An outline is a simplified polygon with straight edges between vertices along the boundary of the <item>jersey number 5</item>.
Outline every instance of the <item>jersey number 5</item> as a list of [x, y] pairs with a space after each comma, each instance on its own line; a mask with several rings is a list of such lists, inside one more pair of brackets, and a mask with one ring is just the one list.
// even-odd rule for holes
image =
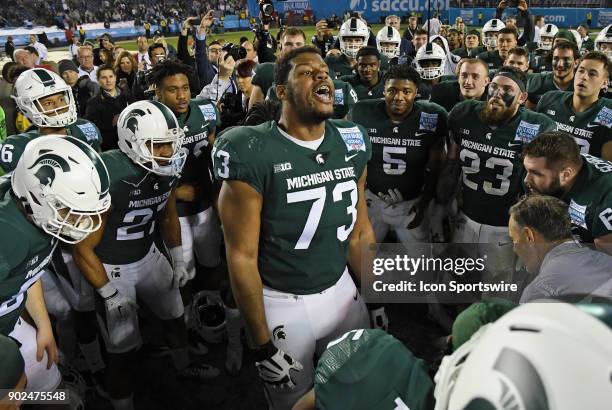
[[[287, 196], [287, 203], [295, 203], [309, 201], [314, 201], [311, 208], [303, 230], [294, 249], [308, 249], [312, 239], [316, 233], [324, 208], [327, 193], [325, 186], [312, 189], [288, 193]], [[353, 179], [336, 184], [332, 192], [333, 202], [341, 201], [345, 192], [350, 192], [350, 197], [351, 203], [347, 208], [347, 214], [351, 215], [352, 219], [349, 227], [343, 226], [337, 227], [337, 238], [341, 241], [345, 241], [352, 231], [357, 217], [357, 211], [356, 207], [358, 198], [357, 185]]]

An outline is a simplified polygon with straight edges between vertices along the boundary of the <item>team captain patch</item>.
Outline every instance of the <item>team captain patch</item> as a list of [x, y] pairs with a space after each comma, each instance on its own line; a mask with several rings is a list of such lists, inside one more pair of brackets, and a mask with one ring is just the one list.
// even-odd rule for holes
[[438, 118], [438, 114], [434, 114], [422, 112], [420, 116], [419, 125], [419, 130], [430, 131], [435, 131], [437, 126]]
[[210, 121], [216, 120], [216, 113], [214, 108], [212, 104], [207, 104], [205, 105], [200, 105], [199, 108], [201, 112], [205, 119], [205, 120]]
[[85, 124], [78, 124], [77, 126], [83, 133], [86, 137], [88, 141], [97, 140], [98, 138], [98, 133], [95, 127], [92, 123], [87, 123]]
[[532, 124], [525, 121], [521, 120], [517, 128], [514, 141], [519, 141], [523, 143], [528, 143], [534, 139], [535, 139], [539, 131], [540, 124]]
[[347, 147], [348, 151], [366, 151], [366, 148], [363, 135], [358, 127], [352, 127], [350, 128], [337, 128], [341, 136]]

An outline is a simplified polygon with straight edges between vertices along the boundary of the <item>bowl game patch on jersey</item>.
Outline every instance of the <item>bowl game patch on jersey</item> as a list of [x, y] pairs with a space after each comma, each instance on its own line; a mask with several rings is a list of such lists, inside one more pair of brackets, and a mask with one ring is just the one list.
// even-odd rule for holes
[[587, 229], [586, 218], [587, 205], [581, 205], [577, 203], [572, 199], [570, 202], [568, 210], [569, 214], [572, 224], [577, 225], [586, 229]]
[[437, 126], [438, 118], [438, 114], [432, 113], [421, 112], [419, 123], [419, 130], [430, 131], [435, 131]]
[[80, 129], [87, 139], [89, 141], [97, 140], [98, 138], [98, 132], [95, 127], [92, 123], [85, 123], [83, 124], [77, 124], [77, 127]]
[[609, 128], [612, 128], [612, 111], [611, 109], [607, 107], [603, 107], [599, 112], [596, 117], [594, 122], [602, 125]]
[[540, 124], [532, 124], [525, 121], [521, 120], [517, 128], [514, 141], [519, 141], [524, 143], [528, 143], [534, 139], [535, 139], [538, 133], [540, 128]]
[[363, 135], [358, 127], [342, 128], [338, 127], [337, 129], [340, 134], [342, 139], [347, 147], [348, 151], [366, 151], [366, 147]]
[[204, 105], [200, 105], [198, 106], [205, 120], [209, 121], [213, 121], [216, 120], [216, 112], [214, 106], [211, 104], [208, 104]]

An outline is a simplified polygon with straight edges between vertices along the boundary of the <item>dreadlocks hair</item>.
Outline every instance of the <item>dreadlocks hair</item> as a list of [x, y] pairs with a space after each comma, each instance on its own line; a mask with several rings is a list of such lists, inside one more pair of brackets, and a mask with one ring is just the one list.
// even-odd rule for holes
[[157, 87], [159, 87], [164, 79], [171, 76], [179, 74], [184, 74], [187, 78], [191, 78], [193, 70], [190, 66], [182, 63], [170, 60], [165, 60], [162, 62], [157, 64], [151, 69], [150, 74], [150, 78], [153, 84]]

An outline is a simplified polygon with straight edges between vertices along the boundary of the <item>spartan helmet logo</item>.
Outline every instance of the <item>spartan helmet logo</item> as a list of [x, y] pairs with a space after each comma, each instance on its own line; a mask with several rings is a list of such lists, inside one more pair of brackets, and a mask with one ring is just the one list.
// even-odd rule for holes
[[492, 133], [489, 132], [488, 134], [487, 132], [485, 136], [487, 140], [491, 140], [492, 136]]
[[393, 133], [399, 133], [399, 127], [394, 127], [393, 129]]
[[286, 335], [283, 329], [284, 329], [284, 325], [282, 325], [275, 327], [273, 330], [273, 338], [276, 340], [282, 339], [284, 340], [286, 339]]
[[127, 114], [124, 120], [123, 127], [130, 130], [134, 135], [138, 129], [138, 117], [145, 116], [146, 114], [143, 110], [139, 109], [135, 109], [133, 110]]
[[42, 185], [51, 187], [56, 177], [56, 168], [60, 168], [64, 172], [70, 171], [70, 167], [68, 163], [65, 159], [58, 155], [49, 153], [51, 150], [42, 150], [38, 153], [40, 155], [33, 165], [27, 168], [31, 169], [39, 165], [41, 166], [34, 175], [40, 182]]
[[326, 162], [325, 161], [324, 157], [322, 153], [318, 153], [315, 157], [316, 162], [321, 165], [322, 165]]

